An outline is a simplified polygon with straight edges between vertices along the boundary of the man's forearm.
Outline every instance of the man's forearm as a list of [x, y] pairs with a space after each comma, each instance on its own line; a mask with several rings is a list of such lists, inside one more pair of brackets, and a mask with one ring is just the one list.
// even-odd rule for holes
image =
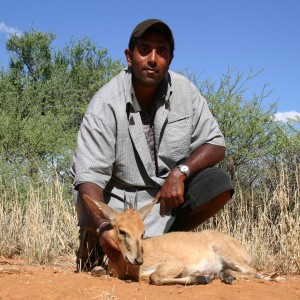
[[101, 217], [90, 209], [85, 203], [83, 199], [83, 195], [86, 195], [95, 200], [99, 202], [104, 202], [103, 191], [100, 187], [93, 183], [87, 182], [88, 183], [83, 183], [79, 185], [78, 189], [79, 199], [81, 205], [88, 216], [91, 223], [93, 227], [100, 228], [100, 227], [105, 221], [107, 224], [107, 219]]
[[79, 185], [78, 190], [81, 200], [83, 195], [86, 195], [95, 200], [100, 202], [104, 202], [103, 191], [99, 186], [95, 184], [90, 182], [86, 182]]
[[194, 151], [189, 158], [184, 161], [183, 164], [185, 164], [189, 167], [190, 171], [190, 176], [194, 175], [203, 169], [214, 166], [215, 165], [224, 159], [225, 155], [225, 147], [211, 144], [204, 144]]

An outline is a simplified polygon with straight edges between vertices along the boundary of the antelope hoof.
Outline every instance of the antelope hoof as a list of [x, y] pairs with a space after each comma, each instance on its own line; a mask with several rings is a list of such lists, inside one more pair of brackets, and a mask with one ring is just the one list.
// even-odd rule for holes
[[232, 284], [234, 279], [232, 275], [222, 274], [221, 277], [221, 281], [227, 284], [231, 284], [230, 285]]
[[100, 266], [96, 266], [96, 268], [95, 266], [91, 272], [91, 275], [94, 277], [101, 277], [99, 276], [107, 275], [107, 272], [105, 268], [104, 270], [104, 268]]

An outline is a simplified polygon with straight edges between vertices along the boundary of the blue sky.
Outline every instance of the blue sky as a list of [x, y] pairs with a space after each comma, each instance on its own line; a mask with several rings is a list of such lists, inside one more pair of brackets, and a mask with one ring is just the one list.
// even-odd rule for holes
[[116, 59], [124, 59], [124, 50], [127, 46], [130, 33], [137, 23], [147, 18], [159, 18], [163, 20], [172, 28], [175, 39], [175, 55], [171, 68], [176, 71], [183, 70], [192, 71], [199, 75], [200, 80], [211, 79], [218, 83], [222, 74], [226, 73], [228, 66], [246, 74], [252, 69], [256, 71], [264, 69], [261, 74], [249, 82], [250, 93], [260, 93], [265, 83], [272, 92], [264, 103], [266, 107], [273, 102], [278, 102], [278, 118], [292, 117], [300, 114], [300, 98], [299, 94], [300, 76], [300, 1], [296, 0], [179, 0], [124, 1], [110, 0], [62, 1], [21, 0], [17, 1], [2, 1], [0, 8], [0, 65], [7, 67], [8, 56], [5, 49], [5, 43], [10, 33], [17, 32], [21, 33], [32, 28], [42, 31], [50, 31], [56, 34], [55, 47], [60, 48], [70, 41], [71, 37], [79, 38], [87, 36], [101, 46], [108, 49], [109, 55]]

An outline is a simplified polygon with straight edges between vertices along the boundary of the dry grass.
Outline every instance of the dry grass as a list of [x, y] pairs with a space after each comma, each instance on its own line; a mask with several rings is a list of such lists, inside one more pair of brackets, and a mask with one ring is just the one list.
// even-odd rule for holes
[[0, 199], [0, 255], [11, 257], [17, 254], [21, 254], [24, 257], [31, 263], [49, 263], [60, 256], [68, 255], [74, 257], [74, 249], [76, 248], [78, 235], [78, 229], [76, 225], [75, 209], [71, 199], [64, 199], [62, 186], [58, 181], [51, 184], [45, 185], [38, 189], [28, 188], [26, 201], [21, 200], [16, 188], [2, 195]]
[[287, 175], [289, 172], [282, 167], [280, 176], [275, 179], [277, 184], [274, 190], [270, 193], [269, 189], [265, 186], [260, 187], [259, 193], [256, 191], [245, 191], [239, 186], [236, 187], [236, 192], [233, 200], [226, 206], [224, 210], [198, 229], [206, 228], [214, 228], [223, 232], [229, 233], [239, 240], [247, 249], [252, 256], [254, 265], [259, 269], [284, 273], [296, 274], [300, 274], [300, 181], [300, 166], [298, 166], [292, 178], [296, 178], [296, 182], [291, 183]]
[[[199, 228], [212, 228], [229, 233], [242, 242], [252, 255], [254, 264], [257, 268], [281, 273], [300, 274], [300, 181], [300, 166], [297, 167], [291, 183], [289, 176], [290, 172], [282, 168], [280, 175], [275, 178], [276, 184], [272, 191], [266, 186], [260, 186], [259, 190], [246, 191], [237, 185], [234, 199], [225, 208], [222, 212]], [[26, 201], [21, 201], [16, 187], [0, 196], [0, 255], [8, 257], [18, 254], [26, 258], [32, 263], [50, 263], [59, 257], [64, 256], [74, 257], [74, 253], [77, 247], [78, 231], [74, 206], [70, 194], [65, 198], [60, 182], [44, 185], [38, 189], [28, 188]]]

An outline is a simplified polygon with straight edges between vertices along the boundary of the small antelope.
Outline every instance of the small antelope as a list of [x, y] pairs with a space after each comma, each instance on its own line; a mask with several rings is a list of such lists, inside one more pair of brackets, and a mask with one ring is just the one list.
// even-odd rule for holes
[[180, 284], [184, 285], [209, 283], [215, 278], [220, 278], [226, 283], [231, 284], [234, 278], [258, 278], [256, 271], [250, 265], [251, 259], [244, 249], [236, 240], [229, 236], [219, 232], [211, 230], [206, 230], [199, 232], [173, 232], [150, 238], [143, 240], [144, 227], [143, 220], [151, 210], [155, 202], [149, 204], [136, 211], [129, 209], [122, 212], [117, 212], [105, 204], [97, 202], [85, 195], [83, 198], [86, 203], [96, 214], [106, 218], [111, 222], [113, 228], [110, 232], [110, 236], [118, 246], [122, 254], [123, 259], [117, 262], [109, 261], [109, 274], [124, 280], [127, 279], [138, 281], [142, 278], [148, 276], [151, 284], [160, 285], [165, 285]]

